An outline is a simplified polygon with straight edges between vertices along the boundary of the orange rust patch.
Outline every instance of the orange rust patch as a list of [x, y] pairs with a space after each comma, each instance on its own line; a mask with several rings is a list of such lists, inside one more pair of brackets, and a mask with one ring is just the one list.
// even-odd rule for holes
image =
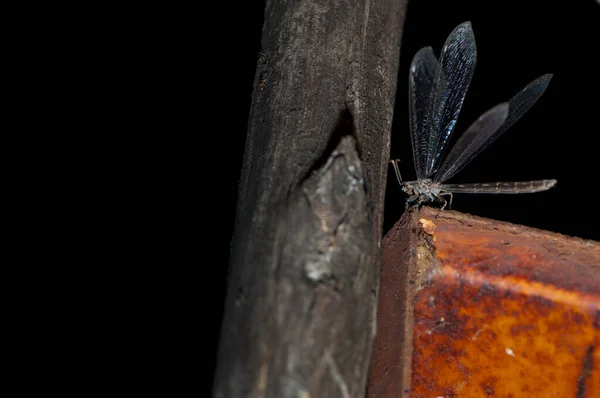
[[[600, 398], [600, 244], [525, 227], [475, 217], [451, 211], [423, 208], [418, 215], [404, 215], [402, 229], [393, 229], [384, 239], [380, 298], [377, 335], [373, 363], [377, 363], [369, 377], [369, 396], [426, 397], [484, 397], [491, 396]], [[400, 307], [405, 312], [403, 317], [393, 317]], [[395, 281], [386, 280], [392, 272]], [[376, 395], [377, 390], [389, 395]], [[404, 284], [400, 276], [408, 277]]]
[[469, 222], [437, 217], [435, 229], [426, 231], [433, 234], [438, 271], [429, 275], [428, 286], [415, 295], [412, 370], [412, 397], [451, 396], [460, 397], [505, 396], [564, 396], [591, 397], [600, 396], [600, 363], [597, 359], [600, 351], [600, 316], [599, 247], [583, 241], [552, 235], [526, 228], [519, 231], [508, 225], [490, 228], [488, 222], [474, 219]]

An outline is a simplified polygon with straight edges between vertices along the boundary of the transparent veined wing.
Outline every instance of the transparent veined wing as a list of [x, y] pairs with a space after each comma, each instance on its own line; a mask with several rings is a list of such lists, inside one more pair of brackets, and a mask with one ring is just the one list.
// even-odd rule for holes
[[429, 134], [431, 123], [429, 112], [431, 108], [432, 90], [435, 77], [439, 73], [440, 65], [433, 52], [431, 47], [424, 47], [415, 54], [411, 63], [409, 75], [409, 112], [411, 139], [413, 152], [414, 163], [417, 179], [421, 179], [426, 178], [427, 149]]
[[[493, 118], [489, 113], [503, 105], [503, 103], [493, 108], [481, 117], [462, 135], [450, 152], [436, 174], [433, 180], [440, 181], [446, 181], [452, 177], [461, 170], [479, 154], [484, 149], [488, 146], [529, 110], [545, 91], [552, 76], [551, 74], [546, 74], [533, 81], [511, 99], [508, 103], [508, 113], [504, 122], [498, 127], [492, 130], [491, 125], [483, 125], [477, 126], [480, 119], [487, 115]], [[499, 108], [496, 112], [500, 112]]]
[[490, 141], [486, 143], [484, 147], [488, 145], [511, 126], [529, 110], [541, 96], [545, 91], [553, 75], [551, 74], [545, 74], [534, 80], [518, 93], [509, 101], [510, 107], [509, 114], [505, 123], [498, 131], [494, 137], [491, 137]]
[[441, 52], [440, 59], [440, 68], [435, 78], [430, 112], [431, 126], [427, 148], [427, 157], [426, 176], [431, 176], [436, 172], [443, 153], [457, 120], [474, 72], [477, 55], [474, 35], [469, 22], [464, 22], [455, 28], [448, 37]]
[[482, 115], [464, 132], [445, 158], [444, 161], [436, 173], [433, 180], [441, 182], [446, 181], [457, 173], [473, 159], [483, 145], [505, 122], [509, 113], [509, 103], [502, 103], [489, 110]]

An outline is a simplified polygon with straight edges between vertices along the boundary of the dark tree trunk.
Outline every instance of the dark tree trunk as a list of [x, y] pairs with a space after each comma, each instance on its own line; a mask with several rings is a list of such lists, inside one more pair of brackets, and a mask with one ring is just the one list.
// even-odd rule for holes
[[401, 34], [406, 0], [357, 1], [297, 0], [293, 1], [267, 1], [261, 53], [258, 62], [244, 161], [239, 190], [236, 224], [231, 251], [227, 299], [222, 327], [214, 390], [215, 397], [356, 397], [364, 395], [371, 348], [374, 339], [384, 195]]

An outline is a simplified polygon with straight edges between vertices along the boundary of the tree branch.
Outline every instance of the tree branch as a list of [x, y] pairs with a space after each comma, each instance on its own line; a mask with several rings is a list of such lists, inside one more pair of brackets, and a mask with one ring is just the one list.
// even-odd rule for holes
[[380, 257], [379, 251], [391, 123], [395, 95], [400, 40], [406, 1], [373, 1], [342, 2], [298, 0], [293, 2], [268, 1], [249, 123], [247, 142], [239, 191], [236, 223], [231, 252], [227, 299], [222, 327], [214, 390], [215, 397], [256, 397], [363, 396], [374, 333]]

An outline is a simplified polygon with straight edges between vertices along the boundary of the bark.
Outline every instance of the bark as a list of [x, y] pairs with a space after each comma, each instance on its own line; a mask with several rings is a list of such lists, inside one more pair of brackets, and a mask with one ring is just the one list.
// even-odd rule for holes
[[299, 1], [267, 1], [261, 53], [259, 57], [238, 199], [235, 231], [232, 242], [228, 287], [213, 393], [217, 397], [344, 397], [364, 395], [371, 348], [374, 337], [380, 258], [380, 246], [390, 133], [395, 95], [400, 42], [406, 1]]

